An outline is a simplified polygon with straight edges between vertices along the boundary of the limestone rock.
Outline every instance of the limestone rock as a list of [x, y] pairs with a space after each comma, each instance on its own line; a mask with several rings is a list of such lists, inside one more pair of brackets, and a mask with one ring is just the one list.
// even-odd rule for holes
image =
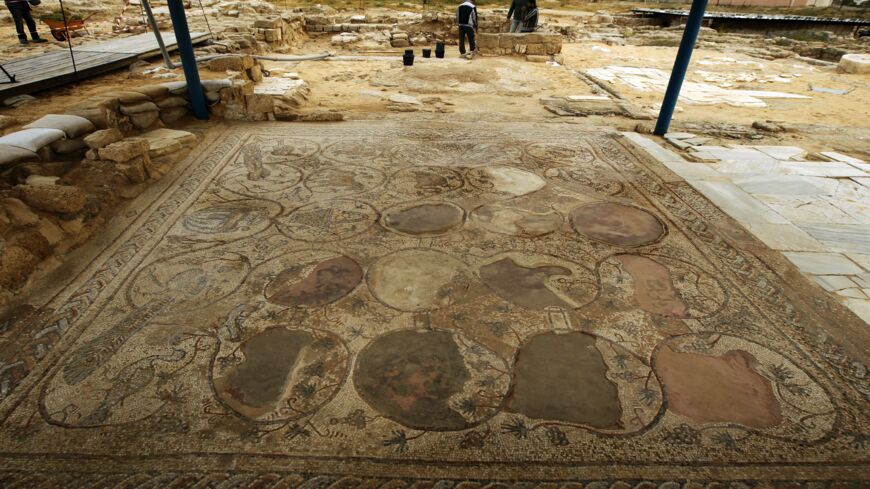
[[42, 219], [36, 229], [37, 231], [51, 247], [55, 247], [63, 241], [65, 235], [62, 229], [55, 223], [47, 219]]
[[332, 45], [342, 45], [351, 44], [360, 41], [360, 36], [356, 34], [352, 33], [342, 33], [331, 37], [330, 41]]
[[282, 19], [279, 17], [268, 17], [256, 20], [254, 24], [254, 28], [261, 29], [277, 29], [281, 28], [282, 24]]
[[838, 66], [838, 71], [842, 73], [857, 74], [865, 74], [870, 73], [870, 54], [861, 54], [855, 53], [853, 54], [846, 54], [841, 57]]
[[250, 56], [244, 55], [228, 55], [226, 56], [220, 56], [209, 61], [209, 70], [214, 71], [245, 71], [253, 67], [254, 63], [254, 59]]
[[139, 138], [129, 138], [116, 142], [99, 149], [99, 155], [101, 159], [109, 160], [121, 163], [126, 162], [136, 157], [147, 154], [149, 150], [149, 143], [147, 139]]
[[25, 180], [26, 185], [56, 185], [59, 177], [55, 176], [34, 175], [27, 176], [26, 182]]
[[91, 149], [97, 150], [123, 139], [123, 135], [117, 128], [111, 128], [94, 132], [84, 138], [84, 143]]
[[152, 159], [180, 151], [183, 147], [187, 147], [195, 145], [197, 141], [196, 135], [188, 132], [163, 128], [155, 130], [144, 134], [141, 137], [148, 140], [150, 147], [148, 155]]
[[39, 216], [30, 210], [26, 204], [17, 198], [7, 197], [0, 200], [0, 207], [5, 213], [13, 227], [26, 227], [34, 225], [39, 222]]
[[118, 170], [127, 177], [130, 182], [137, 183], [145, 182], [148, 178], [148, 172], [146, 166], [150, 166], [150, 160], [147, 160], [148, 156], [144, 155], [133, 158], [124, 163], [121, 163], [117, 165]]
[[56, 185], [18, 185], [14, 189], [18, 196], [26, 203], [34, 208], [48, 212], [66, 214], [78, 212], [85, 206], [87, 199], [85, 192], [78, 188], [72, 186]]
[[12, 290], [18, 289], [25, 284], [27, 278], [34, 270], [39, 262], [39, 259], [32, 253], [25, 249], [18, 246], [9, 246], [0, 250], [0, 287]]
[[420, 105], [420, 101], [415, 97], [409, 95], [399, 94], [394, 94], [389, 97], [390, 103], [403, 104]]
[[256, 94], [246, 96], [246, 108], [247, 112], [252, 114], [274, 112], [274, 103], [272, 95], [260, 94]]

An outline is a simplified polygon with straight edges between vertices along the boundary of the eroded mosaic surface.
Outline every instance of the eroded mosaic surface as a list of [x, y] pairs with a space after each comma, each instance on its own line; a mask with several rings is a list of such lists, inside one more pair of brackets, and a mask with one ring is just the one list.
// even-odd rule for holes
[[574, 127], [512, 124], [461, 128], [436, 123], [388, 124], [297, 125], [235, 128], [224, 134], [118, 246], [107, 251], [102, 263], [52, 303], [19, 310], [4, 322], [3, 336], [51, 329], [49, 339], [3, 352], [0, 446], [10, 467], [53, 468], [69, 457], [88, 454], [87, 464], [137, 468], [141, 456], [157, 469], [185, 463], [218, 470], [228, 464], [266, 469], [302, 466], [316, 473], [424, 477], [465, 476], [555, 479], [609, 471], [616, 478], [656, 465], [660, 473], [752, 477], [794, 473], [849, 478], [867, 469], [867, 382], [863, 366], [818, 339], [825, 316], [799, 301], [755, 253], [731, 244], [724, 218], [683, 184], [661, 179], [662, 169], [640, 157], [616, 135], [578, 132]]

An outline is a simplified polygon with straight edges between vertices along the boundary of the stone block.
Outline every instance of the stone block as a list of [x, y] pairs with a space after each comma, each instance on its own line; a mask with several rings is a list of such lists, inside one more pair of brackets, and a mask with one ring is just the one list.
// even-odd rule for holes
[[108, 129], [100, 130], [90, 134], [83, 139], [84, 143], [91, 149], [99, 149], [123, 139], [123, 134], [117, 128], [112, 128]]
[[251, 80], [255, 82], [261, 82], [263, 79], [263, 74], [261, 66], [259, 64], [255, 64], [252, 68], [248, 70], [248, 74]]
[[852, 54], [846, 54], [841, 57], [838, 66], [838, 71], [842, 73], [859, 74], [865, 74], [870, 73], [870, 54], [860, 54], [854, 53]]
[[391, 40], [391, 46], [397, 48], [402, 48], [411, 46], [410, 45], [410, 41], [406, 38], [402, 38], [404, 39], [395, 39]]
[[269, 95], [253, 94], [245, 97], [246, 109], [249, 114], [266, 113], [274, 111], [274, 104], [273, 97]]
[[254, 66], [254, 61], [253, 57], [245, 55], [228, 55], [215, 58], [209, 61], [209, 70], [214, 71], [244, 71], [249, 69]]
[[39, 222], [39, 216], [35, 213], [20, 199], [11, 197], [0, 199], [0, 208], [4, 211], [12, 226], [17, 228], [33, 226]]
[[546, 43], [543, 45], [545, 48], [545, 53], [549, 55], [555, 55], [561, 53], [562, 46], [561, 43]]
[[481, 49], [488, 49], [497, 48], [499, 45], [499, 34], [489, 34], [483, 33], [478, 35], [477, 40], [476, 38], [477, 47]]
[[279, 29], [266, 29], [264, 32], [265, 41], [271, 43], [277, 42], [282, 40], [282, 31], [279, 27]]
[[503, 33], [499, 35], [499, 48], [512, 49], [519, 35], [507, 33]]
[[19, 198], [33, 208], [48, 212], [66, 214], [78, 212], [86, 205], [86, 194], [80, 189], [72, 186], [54, 185], [19, 185], [14, 187], [14, 191]]
[[546, 55], [546, 49], [544, 44], [526, 44], [525, 54], [530, 55]]
[[148, 178], [148, 174], [145, 165], [145, 161], [147, 155], [134, 158], [124, 163], [117, 164], [117, 168], [122, 174], [126, 176], [129, 181], [133, 183], [140, 183], [145, 182]]
[[99, 149], [99, 155], [101, 159], [113, 161], [119, 163], [124, 163], [136, 157], [147, 154], [150, 146], [148, 140], [143, 138], [128, 138], [121, 141], [113, 143], [103, 148]]
[[279, 17], [268, 17], [259, 19], [254, 22], [254, 28], [261, 29], [279, 29], [282, 25], [282, 19]]

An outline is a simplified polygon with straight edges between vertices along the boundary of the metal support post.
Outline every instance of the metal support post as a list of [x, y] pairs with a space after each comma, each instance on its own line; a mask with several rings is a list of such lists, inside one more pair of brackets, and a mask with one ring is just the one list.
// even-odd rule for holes
[[150, 26], [155, 36], [166, 66], [168, 69], [172, 69], [176, 68], [171, 59], [168, 53], [160, 31], [152, 11], [149, 0], [142, 0], [141, 3], [143, 7]]
[[687, 22], [664, 98], [654, 132], [655, 135], [662, 136], [667, 133], [692, 54], [702, 22], [708, 0], [693, 0]]
[[189, 95], [195, 117], [200, 120], [208, 120], [208, 113], [205, 96], [200, 78], [184, 8], [182, 0], [168, 0], [168, 5], [178, 48], [181, 58]]

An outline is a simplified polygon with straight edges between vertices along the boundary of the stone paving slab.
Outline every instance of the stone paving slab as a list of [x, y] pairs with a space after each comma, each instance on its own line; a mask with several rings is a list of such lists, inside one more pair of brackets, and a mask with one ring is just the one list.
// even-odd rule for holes
[[[673, 151], [663, 164], [686, 180], [771, 248], [782, 251], [798, 266], [865, 321], [870, 323], [870, 294], [860, 286], [832, 290], [828, 281], [860, 284], [863, 276], [870, 271], [870, 237], [870, 193], [864, 185], [868, 179], [862, 160], [834, 152], [819, 153], [831, 161], [813, 162], [778, 160], [776, 165], [765, 163], [770, 156], [802, 159], [806, 152], [794, 146], [741, 146], [731, 149], [720, 146], [700, 146], [691, 149], [687, 155], [704, 162], [688, 162]], [[654, 156], [659, 157], [659, 145], [641, 135], [626, 135]], [[736, 149], [741, 149], [744, 159], [728, 159]], [[732, 182], [744, 193], [737, 192], [731, 186]], [[709, 156], [721, 158], [710, 161]]]
[[[685, 182], [617, 133], [584, 131], [571, 124], [464, 124], [448, 120], [325, 124], [240, 124], [229, 127], [182, 167], [185, 171], [90, 265], [52, 298], [21, 307], [1, 321], [0, 481], [72, 487], [102, 486], [266, 487], [390, 487], [468, 487], [501, 479], [544, 489], [562, 481], [594, 487], [673, 487], [690, 478], [713, 488], [718, 481], [786, 488], [810, 480], [854, 480], [867, 472], [866, 452], [855, 447], [856, 434], [866, 433], [867, 379], [859, 376], [870, 337], [864, 324]], [[753, 199], [733, 184], [709, 187], [713, 196]]]

